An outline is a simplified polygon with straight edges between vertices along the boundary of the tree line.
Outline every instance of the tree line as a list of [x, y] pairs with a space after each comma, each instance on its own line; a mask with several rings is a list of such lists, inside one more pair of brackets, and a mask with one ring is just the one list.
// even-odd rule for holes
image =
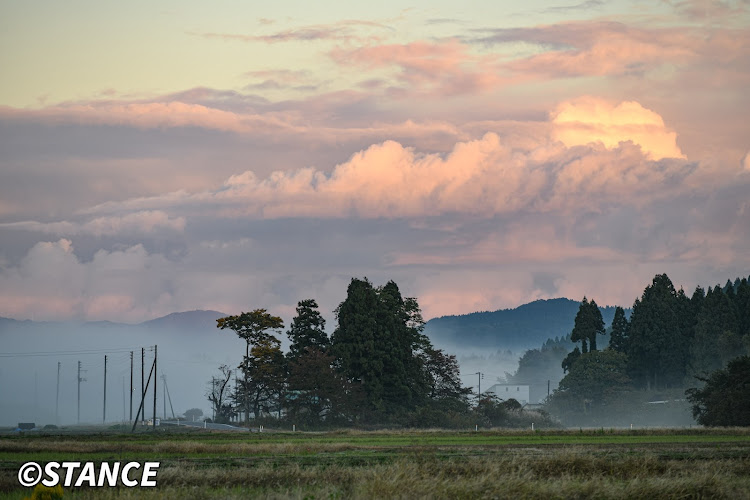
[[[747, 278], [728, 280], [724, 287], [717, 285], [706, 290], [698, 286], [689, 298], [682, 289], [676, 290], [667, 274], [658, 274], [645, 289], [641, 297], [635, 300], [630, 318], [626, 317], [624, 309], [618, 306], [611, 324], [609, 345], [603, 350], [597, 350], [597, 337], [605, 333], [604, 323], [596, 302], [585, 297], [580, 305], [570, 339], [578, 344], [561, 363], [565, 375], [550, 402], [552, 408], [563, 414], [567, 411], [586, 413], [609, 404], [632, 389], [659, 390], [692, 388], [687, 394], [691, 402], [698, 403], [696, 397], [704, 394], [694, 387], [711, 379], [711, 374], [727, 367], [731, 361], [750, 352], [750, 285]], [[694, 408], [697, 418], [704, 413]]]
[[[300, 301], [286, 333], [290, 341], [289, 352], [283, 353], [278, 336], [284, 327], [282, 319], [262, 308], [217, 320], [217, 328], [233, 330], [246, 344], [242, 361], [236, 369], [221, 366], [221, 374], [212, 381], [207, 395], [218, 421], [282, 418], [302, 428], [385, 424], [452, 427], [479, 424], [496, 425], [513, 410], [512, 405], [488, 398], [472, 408], [468, 399], [473, 390], [462, 386], [456, 356], [435, 348], [423, 332], [424, 322], [416, 298], [403, 297], [395, 281], [376, 288], [369, 280], [353, 278], [348, 286], [346, 298], [334, 310], [337, 324], [331, 336], [326, 333], [325, 321], [314, 298]], [[230, 384], [233, 373], [236, 383]]]

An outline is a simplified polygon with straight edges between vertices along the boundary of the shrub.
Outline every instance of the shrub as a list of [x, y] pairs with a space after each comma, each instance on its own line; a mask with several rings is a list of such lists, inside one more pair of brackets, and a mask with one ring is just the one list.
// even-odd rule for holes
[[41, 484], [37, 484], [32, 493], [31, 497], [26, 497], [30, 500], [55, 500], [62, 499], [64, 491], [61, 485], [57, 485], [54, 487], [47, 487]]
[[692, 412], [698, 423], [708, 426], [750, 426], [750, 356], [742, 356], [729, 362], [726, 368], [712, 372], [707, 379], [698, 378], [707, 383], [702, 389], [692, 388], [686, 391], [687, 398], [692, 404]]

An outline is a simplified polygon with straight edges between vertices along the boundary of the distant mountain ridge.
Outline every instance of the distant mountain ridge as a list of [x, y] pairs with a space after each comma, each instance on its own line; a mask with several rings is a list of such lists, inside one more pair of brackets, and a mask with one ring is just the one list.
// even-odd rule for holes
[[[533, 301], [512, 309], [507, 309], [433, 318], [425, 324], [425, 333], [436, 343], [447, 343], [466, 348], [490, 348], [494, 350], [505, 350], [518, 351], [538, 347], [551, 338], [567, 336], [571, 331], [580, 302], [564, 298]], [[229, 315], [213, 310], [195, 310], [174, 313], [135, 324], [130, 324], [105, 321], [93, 321], [80, 324], [85, 329], [108, 331], [122, 331], [130, 329], [151, 331], [180, 332], [192, 334], [202, 334], [216, 330], [216, 320]], [[0, 330], [48, 328], [57, 324], [70, 326], [71, 322], [40, 322], [0, 317]], [[610, 326], [616, 308], [609, 306], [600, 308], [606, 327]]]
[[103, 320], [80, 323], [57, 321], [48, 321], [18, 320], [10, 318], [0, 317], [0, 331], [5, 327], [32, 327], [36, 326], [62, 324], [66, 325], [77, 324], [88, 329], [120, 329], [124, 328], [174, 330], [203, 331], [216, 328], [216, 320], [230, 315], [218, 311], [210, 310], [194, 310], [190, 311], [177, 312], [136, 324], [122, 323]]
[[[537, 348], [550, 338], [563, 337], [571, 333], [580, 302], [565, 298], [538, 300], [522, 305], [517, 308], [440, 317], [429, 320], [425, 326], [425, 333], [434, 341], [474, 347], [517, 350], [532, 348]], [[600, 307], [605, 324], [608, 328], [614, 318], [615, 306]]]
[[212, 310], [192, 310], [194, 311], [178, 312], [169, 314], [165, 316], [146, 321], [138, 325], [148, 328], [160, 328], [177, 329], [188, 328], [193, 329], [216, 328], [216, 320], [230, 315], [224, 313]]

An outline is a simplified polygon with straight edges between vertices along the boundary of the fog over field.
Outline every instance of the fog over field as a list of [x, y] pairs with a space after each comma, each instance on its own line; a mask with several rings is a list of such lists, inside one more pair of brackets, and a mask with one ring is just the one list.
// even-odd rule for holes
[[[39, 425], [54, 424], [57, 380], [57, 362], [61, 362], [58, 422], [64, 425], [77, 423], [77, 362], [81, 361], [85, 382], [81, 383], [81, 423], [102, 423], [104, 356], [108, 354], [107, 371], [107, 399], [106, 422], [118, 422], [129, 419], [130, 351], [134, 350], [134, 416], [137, 410], [141, 379], [141, 347], [145, 347], [145, 369], [147, 378], [153, 358], [153, 344], [158, 345], [157, 417], [161, 418], [164, 412], [162, 375], [166, 375], [169, 394], [175, 414], [179, 415], [191, 408], [201, 408], [206, 416], [211, 416], [210, 405], [205, 396], [211, 377], [218, 375], [218, 367], [223, 364], [236, 368], [245, 352], [245, 342], [230, 330], [219, 330], [211, 325], [223, 314], [207, 311], [183, 313], [178, 322], [161, 321], [156, 324], [130, 325], [104, 322], [82, 324], [1, 320], [0, 325], [0, 361], [0, 426], [13, 426], [20, 422], [34, 422]], [[437, 346], [457, 355], [461, 368], [463, 385], [477, 388], [477, 370], [486, 374], [482, 382], [483, 390], [489, 388], [498, 376], [515, 371], [520, 353], [488, 352], [482, 349], [437, 342]], [[151, 418], [153, 411], [153, 396], [150, 388], [146, 400], [146, 417]], [[289, 342], [284, 334], [278, 336], [285, 351]], [[167, 415], [171, 418], [171, 409], [167, 400]]]

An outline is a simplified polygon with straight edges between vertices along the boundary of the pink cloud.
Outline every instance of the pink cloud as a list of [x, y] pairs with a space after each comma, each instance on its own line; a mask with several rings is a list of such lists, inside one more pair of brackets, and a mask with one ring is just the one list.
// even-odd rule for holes
[[48, 124], [66, 124], [126, 126], [143, 129], [194, 127], [262, 138], [273, 143], [292, 141], [319, 146], [320, 143], [339, 144], [343, 141], [376, 140], [386, 137], [401, 137], [429, 143], [444, 142], [446, 134], [453, 139], [468, 137], [457, 126], [446, 121], [432, 120], [416, 121], [409, 119], [399, 122], [372, 122], [367, 126], [334, 126], [315, 116], [318, 107], [324, 107], [332, 104], [329, 100], [312, 107], [305, 113], [294, 111], [270, 111], [262, 113], [228, 111], [208, 106], [177, 101], [159, 102], [121, 102], [97, 101], [84, 104], [57, 105], [36, 109], [23, 109], [0, 106], [0, 117], [18, 121], [33, 121]]
[[[477, 139], [459, 140], [445, 153], [423, 152], [390, 139], [367, 147], [331, 169], [306, 168], [274, 172], [263, 179], [250, 170], [231, 176], [219, 190], [179, 191], [156, 196], [109, 202], [79, 212], [79, 216], [128, 216], [124, 219], [91, 219], [82, 226], [35, 225], [37, 230], [65, 234], [77, 231], [95, 233], [125, 231], [138, 226], [148, 231], [160, 226], [180, 230], [185, 221], [170, 215], [174, 211], [187, 218], [207, 210], [223, 217], [283, 218], [288, 217], [405, 217], [457, 213], [490, 216], [521, 211], [568, 213], [587, 206], [596, 209], [603, 204], [639, 204], [670, 196], [687, 189], [702, 189], [738, 172], [727, 168], [720, 176], [714, 167], [688, 164], [676, 144], [676, 133], [666, 127], [660, 115], [631, 100], [619, 103], [586, 97], [561, 103], [551, 115], [551, 122], [527, 125], [522, 138], [507, 132], [511, 125], [499, 126], [503, 133], [487, 132]], [[413, 136], [442, 134], [447, 138], [465, 137], [465, 131], [440, 122], [420, 124], [405, 122], [348, 132], [352, 135], [394, 132]]]
[[588, 76], [619, 76], [633, 74], [641, 75], [665, 66], [681, 70], [697, 65], [711, 66], [728, 78], [733, 68], [727, 64], [746, 65], [749, 49], [750, 34], [746, 29], [697, 27], [692, 26], [666, 27], [640, 26], [607, 21], [576, 21], [565, 23], [527, 28], [500, 29], [492, 31], [490, 35], [480, 38], [478, 42], [491, 45], [519, 41], [537, 44], [544, 49], [541, 53], [505, 62], [502, 69], [513, 71], [518, 78], [558, 78]]
[[25, 221], [9, 223], [0, 223], [0, 229], [15, 229], [67, 236], [86, 234], [97, 236], [108, 236], [132, 234], [149, 234], [166, 230], [182, 232], [186, 222], [184, 217], [171, 217], [163, 211], [141, 211], [118, 216], [107, 216], [97, 217], [83, 223], [65, 221], [45, 223], [34, 221]]
[[615, 104], [600, 98], [585, 97], [561, 103], [552, 114], [553, 130], [553, 137], [562, 142], [568, 147], [599, 141], [609, 148], [616, 147], [620, 142], [629, 141], [639, 145], [649, 158], [656, 160], [664, 158], [685, 158], [676, 143], [677, 134], [667, 129], [662, 118], [656, 113], [645, 108], [635, 101], [627, 101]]
[[419, 41], [406, 44], [389, 44], [369, 46], [352, 49], [337, 48], [331, 51], [331, 58], [341, 66], [357, 65], [369, 70], [383, 68], [398, 68], [397, 79], [415, 89], [429, 89], [440, 95], [458, 95], [496, 87], [505, 82], [499, 75], [494, 62], [496, 56], [482, 56], [471, 54], [468, 46], [455, 40], [441, 42], [431, 42]]
[[470, 264], [477, 264], [485, 266], [539, 264], [559, 264], [575, 261], [584, 261], [593, 263], [608, 262], [622, 262], [629, 259], [625, 253], [615, 250], [606, 245], [594, 246], [586, 246], [578, 244], [562, 234], [564, 228], [538, 224], [533, 226], [512, 224], [501, 233], [494, 233], [483, 236], [478, 241], [465, 245], [460, 252], [430, 254], [428, 249], [418, 253], [406, 253], [396, 252], [390, 255], [392, 266], [428, 265], [447, 266], [458, 266]]

